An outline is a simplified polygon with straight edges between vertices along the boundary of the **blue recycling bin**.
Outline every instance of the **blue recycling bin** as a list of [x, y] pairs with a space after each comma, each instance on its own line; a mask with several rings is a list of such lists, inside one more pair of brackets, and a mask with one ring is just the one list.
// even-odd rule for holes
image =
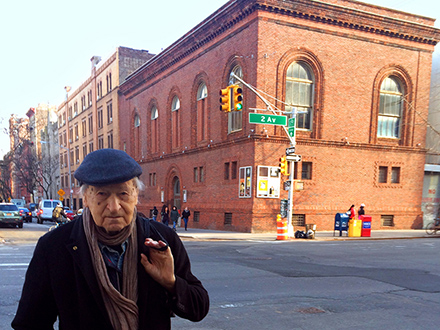
[[342, 236], [342, 232], [344, 231], [348, 232], [348, 228], [349, 216], [347, 213], [338, 213], [335, 215], [334, 234], [335, 237], [335, 231], [339, 231], [339, 236]]

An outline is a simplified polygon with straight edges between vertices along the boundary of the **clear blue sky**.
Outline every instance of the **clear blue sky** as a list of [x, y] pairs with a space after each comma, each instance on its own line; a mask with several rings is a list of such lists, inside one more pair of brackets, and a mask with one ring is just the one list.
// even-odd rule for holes
[[[4, 2], [0, 15], [0, 25], [2, 48], [0, 52], [0, 61], [2, 65], [0, 84], [0, 158], [9, 150], [9, 137], [4, 132], [12, 113], [24, 118], [29, 107], [36, 107], [40, 102], [59, 106], [65, 97], [64, 86], [68, 85], [75, 89], [90, 76], [90, 58], [96, 54], [106, 60], [119, 46], [148, 50], [152, 53], [157, 54], [228, 1], [226, 0], [169, 0], [164, 2], [153, 0], [127, 0], [123, 1], [109, 0], [78, 0], [74, 1], [54, 0], [21, 0]], [[430, 17], [440, 19], [440, 0], [368, 0], [364, 2]], [[440, 29], [440, 21], [435, 25]]]

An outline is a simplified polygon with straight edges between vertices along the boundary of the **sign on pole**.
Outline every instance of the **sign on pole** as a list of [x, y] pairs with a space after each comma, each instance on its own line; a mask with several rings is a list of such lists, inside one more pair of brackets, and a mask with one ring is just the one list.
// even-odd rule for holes
[[276, 115], [272, 115], [253, 113], [249, 113], [249, 123], [260, 124], [267, 124], [281, 126], [286, 126], [287, 122], [287, 118], [286, 116]]
[[294, 138], [295, 136], [295, 132], [296, 118], [294, 117], [290, 118], [289, 117], [288, 124], [288, 133], [290, 137]]
[[287, 155], [286, 158], [288, 161], [299, 162], [301, 161], [301, 155], [295, 154], [290, 154], [292, 155]]

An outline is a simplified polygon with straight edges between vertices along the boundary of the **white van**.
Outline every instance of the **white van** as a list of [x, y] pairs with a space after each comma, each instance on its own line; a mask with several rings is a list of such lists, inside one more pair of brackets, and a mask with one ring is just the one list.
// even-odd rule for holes
[[25, 203], [26, 202], [22, 199], [11, 199], [11, 201], [10, 202], [16, 205], [18, 206], [16, 207], [24, 207]]
[[48, 199], [44, 199], [40, 201], [37, 211], [37, 223], [42, 224], [44, 220], [48, 221], [52, 221], [52, 212], [55, 207], [59, 204], [62, 205], [62, 202], [58, 200]]

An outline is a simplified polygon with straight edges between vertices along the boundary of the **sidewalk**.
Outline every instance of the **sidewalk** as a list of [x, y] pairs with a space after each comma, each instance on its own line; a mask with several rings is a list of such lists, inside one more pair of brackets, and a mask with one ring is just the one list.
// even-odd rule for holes
[[[414, 230], [371, 230], [371, 237], [348, 237], [346, 232], [342, 232], [342, 236], [339, 236], [339, 231], [317, 231], [314, 239], [297, 239], [293, 238], [287, 240], [291, 241], [336, 241], [359, 240], [372, 240], [395, 239], [408, 239], [421, 238], [440, 237], [440, 235], [427, 235], [425, 229], [416, 229]], [[177, 233], [183, 239], [208, 240], [236, 240], [259, 241], [277, 241], [277, 233], [247, 233], [223, 231], [189, 228], [188, 231], [184, 231], [184, 228], [178, 228]]]

